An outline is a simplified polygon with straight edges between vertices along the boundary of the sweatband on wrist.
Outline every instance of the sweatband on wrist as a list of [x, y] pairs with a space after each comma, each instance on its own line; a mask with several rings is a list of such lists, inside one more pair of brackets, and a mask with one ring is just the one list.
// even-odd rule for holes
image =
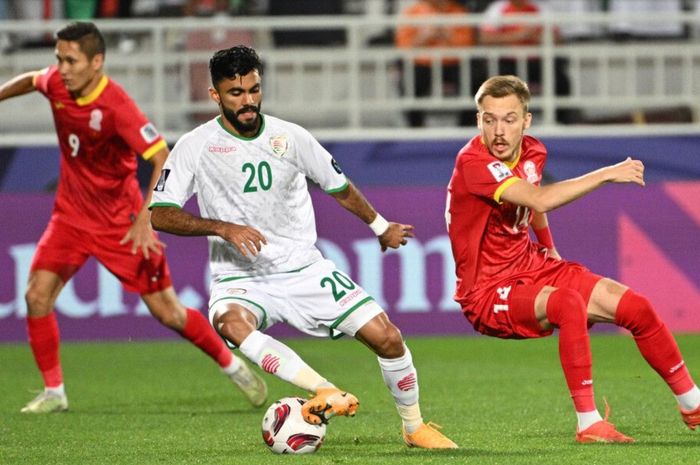
[[547, 248], [550, 249], [554, 248], [553, 238], [549, 226], [544, 227], [539, 229], [533, 229], [539, 243], [543, 245]]
[[375, 234], [377, 236], [381, 236], [385, 232], [386, 232], [389, 227], [389, 222], [383, 217], [379, 213], [375, 218], [369, 225], [369, 226]]

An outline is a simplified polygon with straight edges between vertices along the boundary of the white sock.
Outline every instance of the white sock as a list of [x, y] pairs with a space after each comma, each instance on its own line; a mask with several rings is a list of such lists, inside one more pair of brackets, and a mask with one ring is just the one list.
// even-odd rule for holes
[[65, 388], [63, 383], [62, 382], [59, 386], [53, 387], [45, 387], [44, 392], [49, 393], [61, 396], [61, 397], [65, 397], [66, 396], [65, 392]]
[[243, 364], [243, 362], [239, 357], [233, 356], [232, 359], [231, 363], [227, 366], [221, 368], [224, 373], [230, 377], [234, 375]]
[[309, 392], [315, 392], [319, 386], [333, 386], [304, 362], [292, 349], [275, 339], [258, 331], [253, 331], [239, 346], [240, 351], [250, 360], [266, 371]]
[[404, 355], [394, 359], [387, 359], [378, 357], [379, 363], [384, 381], [394, 398], [398, 412], [402, 419], [403, 425], [409, 433], [414, 432], [423, 422], [418, 404], [419, 396], [419, 391], [417, 375], [412, 359], [410, 350], [404, 345]]
[[675, 396], [681, 408], [685, 411], [690, 411], [694, 410], [700, 406], [700, 390], [696, 384], [695, 386], [685, 393], [680, 395]]
[[577, 417], [578, 421], [578, 431], [582, 431], [586, 429], [595, 423], [604, 420], [603, 419], [597, 409], [589, 412], [576, 412]]

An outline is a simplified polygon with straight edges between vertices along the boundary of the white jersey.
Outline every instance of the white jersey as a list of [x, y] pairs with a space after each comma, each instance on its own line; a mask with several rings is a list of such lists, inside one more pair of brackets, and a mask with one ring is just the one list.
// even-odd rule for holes
[[321, 254], [315, 245], [317, 237], [314, 213], [306, 179], [310, 178], [328, 193], [344, 190], [347, 186], [347, 179], [331, 156], [306, 129], [294, 124], [268, 115], [262, 115], [262, 128], [255, 137], [245, 138], [232, 133], [223, 127], [220, 116], [194, 129], [180, 138], [167, 159], [160, 179], [154, 191], [151, 206], [183, 206], [192, 195], [196, 193], [201, 217], [254, 227], [268, 240], [257, 256], [243, 255], [231, 244], [216, 236], [208, 236], [212, 280], [219, 280], [231, 277], [254, 276], [298, 270], [322, 258]]

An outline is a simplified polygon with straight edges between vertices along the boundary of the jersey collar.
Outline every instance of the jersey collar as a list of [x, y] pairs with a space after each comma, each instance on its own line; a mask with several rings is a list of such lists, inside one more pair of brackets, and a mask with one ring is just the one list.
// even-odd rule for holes
[[77, 105], [82, 106], [88, 105], [96, 100], [101, 94], [107, 85], [109, 81], [108, 77], [105, 75], [103, 75], [95, 89], [85, 96], [77, 98], [76, 101]]
[[245, 137], [231, 131], [225, 127], [222, 120], [223, 116], [219, 115], [216, 119], [217, 122], [224, 131], [238, 139], [246, 141], [250, 141], [255, 139], [260, 136], [263, 132], [265, 127], [265, 120], [264, 116], [261, 112], [259, 115], [261, 119], [261, 123], [258, 132], [254, 136], [250, 137]]

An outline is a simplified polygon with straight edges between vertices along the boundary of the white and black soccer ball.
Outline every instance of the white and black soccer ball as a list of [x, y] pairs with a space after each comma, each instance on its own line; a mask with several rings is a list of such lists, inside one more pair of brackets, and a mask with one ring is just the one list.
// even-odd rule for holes
[[263, 417], [262, 424], [262, 436], [265, 443], [273, 452], [281, 454], [305, 454], [315, 452], [322, 444], [325, 438], [326, 424], [314, 425], [306, 422], [302, 417], [301, 408], [306, 400], [299, 397], [286, 397], [278, 400], [269, 406]]

